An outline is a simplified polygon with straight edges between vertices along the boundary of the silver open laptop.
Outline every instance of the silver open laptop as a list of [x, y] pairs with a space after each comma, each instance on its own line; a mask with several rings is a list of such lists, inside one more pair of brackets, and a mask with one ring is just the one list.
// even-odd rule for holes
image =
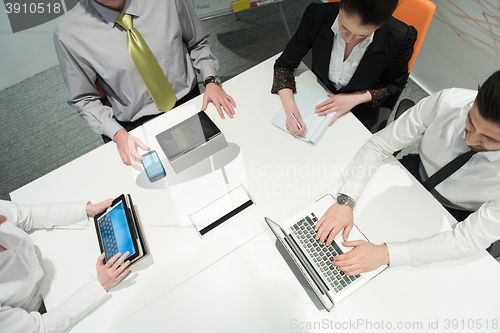
[[[349, 276], [338, 270], [331, 263], [336, 255], [347, 252], [352, 248], [345, 248], [342, 244], [342, 233], [339, 233], [330, 246], [320, 245], [315, 239], [316, 232], [314, 230], [316, 223], [331, 205], [335, 203], [334, 197], [328, 194], [298, 210], [278, 224], [265, 217], [266, 222], [293, 260], [307, 281], [326, 309], [330, 311], [336, 303], [342, 300], [381, 272], [386, 269], [387, 265], [382, 266], [373, 271], [354, 276]], [[355, 224], [349, 235], [348, 240], [369, 240], [360, 231]]]

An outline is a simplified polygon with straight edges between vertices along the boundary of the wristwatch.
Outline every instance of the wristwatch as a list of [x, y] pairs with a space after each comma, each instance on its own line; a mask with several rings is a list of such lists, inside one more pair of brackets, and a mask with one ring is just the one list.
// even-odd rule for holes
[[349, 206], [352, 209], [354, 209], [355, 203], [355, 201], [347, 195], [345, 194], [339, 193], [336, 200], [338, 204], [343, 205]]
[[205, 88], [209, 83], [214, 83], [218, 85], [220, 87], [222, 87], [222, 82], [219, 77], [215, 76], [210, 76], [205, 79], [204, 84]]

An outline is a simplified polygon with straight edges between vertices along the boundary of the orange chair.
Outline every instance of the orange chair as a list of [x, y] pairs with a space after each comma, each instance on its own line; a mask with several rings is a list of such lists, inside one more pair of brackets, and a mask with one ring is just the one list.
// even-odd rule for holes
[[409, 72], [410, 72], [424, 40], [431, 21], [436, 7], [435, 4], [428, 0], [399, 0], [398, 6], [393, 15], [396, 18], [405, 23], [414, 27], [418, 31], [417, 39], [414, 45], [414, 51], [412, 57], [409, 62], [408, 67]]

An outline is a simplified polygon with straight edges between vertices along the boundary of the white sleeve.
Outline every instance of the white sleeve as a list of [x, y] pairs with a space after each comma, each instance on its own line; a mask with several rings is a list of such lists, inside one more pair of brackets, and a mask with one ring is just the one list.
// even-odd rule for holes
[[85, 286], [76, 291], [73, 295], [61, 304], [53, 309], [42, 315], [38, 312], [28, 312], [20, 308], [13, 308], [1, 304], [0, 309], [0, 332], [7, 333], [21, 332], [26, 333], [36, 332], [39, 333], [49, 333], [64, 332], [85, 316], [110, 296], [102, 287], [95, 277]]
[[51, 203], [32, 205], [17, 204], [13, 202], [9, 201], [0, 200], [0, 215], [4, 215], [9, 221], [25, 231], [35, 228], [50, 228], [54, 226], [62, 226], [69, 225], [87, 219], [86, 210], [87, 201], [60, 203]]
[[491, 244], [500, 238], [500, 204], [500, 200], [496, 200], [485, 203], [475, 212], [462, 222], [455, 224], [452, 230], [441, 232], [426, 238], [420, 239], [412, 239], [406, 242], [387, 243], [392, 268], [393, 267], [405, 265], [409, 265], [419, 267], [432, 263], [458, 259], [473, 255], [480, 251], [485, 249]]
[[443, 97], [443, 91], [431, 95], [422, 100], [412, 108], [404, 113], [400, 118], [381, 131], [372, 136], [360, 149], [356, 154], [344, 173], [342, 183], [339, 189], [339, 193], [343, 193], [348, 195], [356, 201], [360, 198], [365, 186], [386, 158], [396, 151], [402, 149], [423, 136], [427, 128], [435, 118]]

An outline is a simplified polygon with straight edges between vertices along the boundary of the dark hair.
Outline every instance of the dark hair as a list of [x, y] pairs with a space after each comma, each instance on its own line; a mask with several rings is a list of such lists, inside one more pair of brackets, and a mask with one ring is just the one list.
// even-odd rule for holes
[[372, 25], [377, 27], [381, 26], [390, 19], [398, 4], [398, 0], [340, 0], [340, 8], [349, 15], [357, 14], [361, 19], [361, 23], [364, 25]]
[[481, 117], [488, 121], [500, 124], [500, 70], [495, 72], [479, 87], [478, 92], [476, 99], [476, 103]]

